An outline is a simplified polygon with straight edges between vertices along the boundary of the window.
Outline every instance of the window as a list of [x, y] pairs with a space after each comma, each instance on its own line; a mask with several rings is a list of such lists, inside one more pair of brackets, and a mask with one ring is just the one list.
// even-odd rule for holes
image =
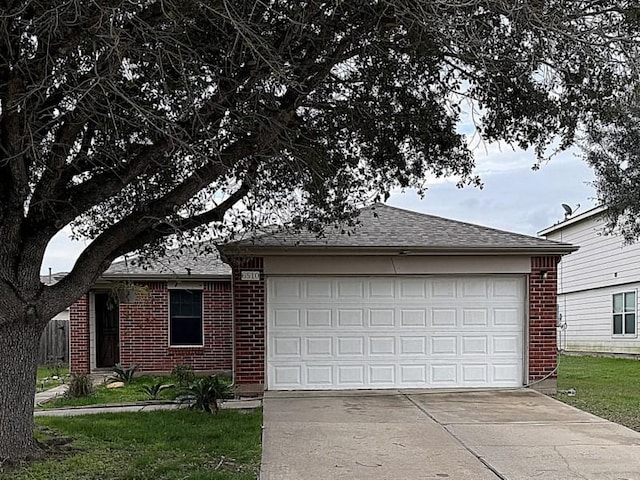
[[171, 346], [203, 346], [202, 312], [202, 291], [198, 290], [187, 290], [177, 289], [175, 290], [170, 290], [170, 315], [169, 342]]
[[613, 335], [636, 335], [636, 292], [617, 293], [613, 295]]

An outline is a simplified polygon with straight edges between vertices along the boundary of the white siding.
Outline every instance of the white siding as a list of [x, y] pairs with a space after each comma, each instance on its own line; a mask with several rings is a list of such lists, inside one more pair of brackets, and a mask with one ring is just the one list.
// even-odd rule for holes
[[578, 251], [563, 257], [559, 267], [558, 278], [558, 293], [567, 293], [618, 285], [622, 285], [640, 281], [640, 244], [625, 245], [623, 240], [620, 236], [603, 234], [604, 221], [602, 215], [597, 215], [546, 235], [548, 239], [572, 244], [581, 247]]
[[609, 353], [640, 353], [640, 340], [637, 335], [638, 325], [637, 304], [636, 308], [636, 336], [632, 337], [628, 336], [622, 337], [612, 335], [612, 294], [640, 290], [640, 282], [621, 286], [614, 286], [570, 293], [559, 296], [558, 302], [560, 311], [567, 324], [567, 328], [560, 336], [559, 348], [571, 351], [598, 352]]

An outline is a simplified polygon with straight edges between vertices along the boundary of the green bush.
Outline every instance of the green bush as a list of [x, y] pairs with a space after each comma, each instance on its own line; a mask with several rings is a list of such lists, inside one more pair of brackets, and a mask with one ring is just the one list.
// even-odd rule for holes
[[70, 379], [67, 391], [65, 393], [65, 398], [80, 398], [87, 397], [92, 395], [94, 390], [92, 380], [89, 374], [73, 374]]

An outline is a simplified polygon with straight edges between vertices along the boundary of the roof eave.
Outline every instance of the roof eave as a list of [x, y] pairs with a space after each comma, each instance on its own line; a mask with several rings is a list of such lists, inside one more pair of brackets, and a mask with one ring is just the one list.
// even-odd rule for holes
[[581, 222], [601, 213], [606, 211], [608, 207], [600, 205], [593, 208], [573, 217], [546, 228], [538, 232], [538, 236], [545, 236], [547, 235], [563, 229], [571, 225]]
[[321, 256], [328, 255], [397, 255], [401, 256], [438, 255], [503, 255], [507, 256], [520, 255], [565, 255], [577, 251], [579, 247], [560, 243], [556, 245], [534, 247], [530, 246], [516, 247], [464, 247], [460, 248], [442, 247], [419, 247], [401, 246], [379, 247], [329, 246], [256, 246], [230, 249], [224, 252], [226, 257], [263, 256], [279, 256], [290, 255], [294, 256], [311, 255], [317, 255]]
[[193, 274], [189, 275], [165, 274], [156, 274], [150, 273], [148, 274], [103, 274], [100, 278], [100, 280], [109, 281], [128, 280], [126, 281], [160, 281], [177, 280], [186, 281], [190, 280], [205, 281], [209, 280], [212, 281], [231, 280], [231, 274], [218, 274], [214, 275], [210, 274]]

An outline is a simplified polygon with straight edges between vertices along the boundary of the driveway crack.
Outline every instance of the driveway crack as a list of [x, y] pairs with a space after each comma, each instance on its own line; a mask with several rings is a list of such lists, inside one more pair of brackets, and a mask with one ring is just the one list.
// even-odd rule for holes
[[456, 440], [463, 448], [476, 458], [500, 480], [510, 480], [501, 473], [482, 456], [475, 451], [460, 438], [444, 424], [439, 421], [432, 415], [421, 405], [408, 395], [404, 393], [400, 393], [426, 416], [437, 424]]

